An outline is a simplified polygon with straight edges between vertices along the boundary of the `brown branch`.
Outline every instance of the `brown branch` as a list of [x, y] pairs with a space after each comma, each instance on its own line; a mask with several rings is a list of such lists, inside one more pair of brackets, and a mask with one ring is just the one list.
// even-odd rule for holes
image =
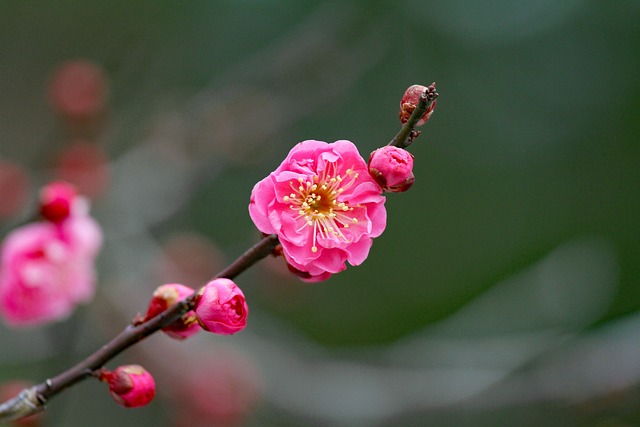
[[[93, 376], [95, 371], [101, 368], [110, 360], [128, 348], [161, 329], [169, 325], [194, 308], [197, 291], [185, 299], [173, 305], [158, 315], [142, 323], [129, 325], [112, 340], [76, 365], [54, 377], [49, 379], [42, 383], [24, 390], [16, 397], [0, 405], [0, 422], [18, 419], [42, 411], [46, 403], [53, 397], [65, 389], [88, 377]], [[213, 278], [227, 278], [232, 279], [271, 253], [278, 243], [277, 235], [268, 235], [238, 258], [226, 268]]]

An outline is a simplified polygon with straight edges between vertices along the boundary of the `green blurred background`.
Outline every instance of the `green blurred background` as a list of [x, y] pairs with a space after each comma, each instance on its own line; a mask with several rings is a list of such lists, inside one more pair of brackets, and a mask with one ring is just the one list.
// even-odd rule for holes
[[[438, 108], [414, 145], [416, 185], [408, 192], [387, 197], [388, 225], [365, 263], [318, 284], [305, 284], [287, 276], [276, 260], [268, 260], [238, 278], [251, 310], [248, 329], [234, 337], [201, 336], [180, 344], [157, 335], [115, 361], [144, 364], [156, 377], [160, 395], [149, 407], [127, 411], [111, 401], [101, 384], [85, 382], [52, 401], [43, 422], [47, 426], [233, 426], [405, 426], [640, 426], [640, 165], [640, 1], [429, 1], [239, 1], [177, 2], [4, 2], [0, 19], [0, 159], [20, 165], [28, 171], [32, 199], [40, 185], [54, 175], [56, 157], [78, 139], [96, 146], [109, 157], [108, 184], [93, 200], [93, 211], [105, 229], [106, 245], [99, 262], [100, 288], [94, 301], [65, 322], [41, 328], [16, 330], [0, 325], [0, 381], [21, 378], [39, 382], [85, 356], [127, 324], [161, 282], [196, 282], [238, 255], [259, 238], [246, 210], [252, 186], [276, 167], [295, 143], [305, 139], [354, 141], [363, 155], [388, 142], [399, 128], [398, 103], [410, 84], [438, 82]], [[66, 61], [84, 59], [100, 67], [108, 79], [109, 101], [98, 122], [71, 124], [53, 112], [46, 94], [54, 71]], [[2, 220], [5, 228], [28, 214], [29, 202], [18, 216]], [[195, 391], [204, 402], [199, 407], [187, 393]], [[194, 376], [206, 384], [181, 386]]]

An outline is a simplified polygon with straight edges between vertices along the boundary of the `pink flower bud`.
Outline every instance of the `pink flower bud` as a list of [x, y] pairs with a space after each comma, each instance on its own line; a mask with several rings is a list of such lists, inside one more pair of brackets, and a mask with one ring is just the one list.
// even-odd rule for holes
[[71, 213], [74, 202], [76, 202], [78, 195], [74, 186], [65, 182], [60, 181], [49, 184], [42, 188], [40, 195], [40, 214], [47, 220], [55, 223], [59, 223], [68, 218]]
[[[148, 309], [143, 321], [153, 318], [164, 311], [170, 306], [187, 297], [195, 292], [192, 288], [179, 284], [166, 284], [159, 287], [154, 291], [153, 296], [149, 304]], [[164, 327], [162, 331], [171, 337], [180, 340], [185, 339], [197, 333], [201, 330], [194, 311], [190, 311], [168, 326]]]
[[125, 365], [117, 368], [113, 371], [103, 370], [99, 373], [98, 379], [109, 384], [109, 390], [111, 395], [117, 403], [125, 407], [138, 407], [146, 405], [152, 400], [155, 395], [155, 383], [153, 377], [142, 367], [138, 365]]
[[413, 184], [415, 180], [414, 175], [412, 171], [414, 158], [412, 154], [405, 150], [394, 146], [384, 146], [371, 153], [369, 161], [369, 173], [383, 189], [384, 191], [397, 192], [403, 192], [409, 189]]
[[210, 282], [201, 289], [198, 295], [195, 311], [199, 322], [203, 329], [216, 334], [227, 335], [236, 333], [243, 329], [246, 325], [246, 321], [248, 310], [244, 295], [234, 282], [225, 278], [219, 278]]
[[[428, 88], [421, 85], [411, 85], [405, 92], [400, 103], [400, 108], [399, 117], [402, 124], [406, 123], [415, 109], [420, 99], [420, 97], [426, 90], [429, 91], [433, 90], [435, 93], [435, 83], [433, 83]], [[434, 110], [437, 102], [434, 100], [417, 123], [416, 126], [420, 126], [427, 122]]]

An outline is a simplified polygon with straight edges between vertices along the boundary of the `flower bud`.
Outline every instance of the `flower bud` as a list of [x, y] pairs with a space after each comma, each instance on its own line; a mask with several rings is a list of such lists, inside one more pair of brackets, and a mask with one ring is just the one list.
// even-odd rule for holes
[[[408, 88], [402, 98], [400, 105], [399, 119], [404, 125], [409, 119], [419, 101], [422, 94], [426, 91], [431, 91], [435, 92], [435, 83], [433, 83], [428, 87], [421, 85], [413, 85]], [[434, 110], [436, 105], [435, 99], [429, 106], [426, 111], [417, 123], [416, 126], [420, 126], [427, 122]]]
[[210, 332], [223, 335], [233, 334], [243, 329], [246, 325], [246, 321], [248, 310], [244, 295], [234, 282], [225, 278], [219, 278], [210, 282], [200, 290], [196, 302], [195, 310], [198, 321], [202, 328]]
[[[192, 288], [179, 284], [166, 284], [159, 287], [154, 291], [153, 296], [149, 304], [148, 309], [143, 321], [153, 318], [167, 309], [167, 308], [195, 292]], [[173, 338], [181, 340], [185, 339], [197, 333], [201, 330], [194, 311], [190, 311], [171, 324], [163, 328], [162, 331]]]
[[369, 161], [369, 172], [376, 182], [381, 186], [384, 191], [397, 192], [403, 192], [409, 189], [413, 184], [415, 180], [414, 175], [412, 171], [414, 158], [412, 154], [405, 150], [394, 146], [384, 146], [371, 153]]
[[58, 181], [49, 184], [42, 188], [40, 195], [40, 214], [47, 220], [55, 223], [59, 223], [68, 218], [72, 212], [73, 206], [77, 199], [78, 195], [74, 186], [62, 181]]
[[98, 380], [108, 383], [110, 394], [117, 403], [125, 407], [138, 407], [146, 405], [152, 400], [155, 395], [155, 383], [153, 377], [142, 367], [138, 365], [125, 365], [117, 368], [113, 371], [103, 370], [99, 373]]

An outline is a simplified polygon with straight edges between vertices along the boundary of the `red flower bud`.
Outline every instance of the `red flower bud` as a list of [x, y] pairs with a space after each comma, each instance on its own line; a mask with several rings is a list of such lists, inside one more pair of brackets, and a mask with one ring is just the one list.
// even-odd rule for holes
[[[143, 320], [144, 321], [154, 317], [166, 310], [167, 308], [195, 292], [192, 288], [179, 284], [166, 284], [159, 287], [154, 291], [153, 296], [149, 304], [147, 312]], [[185, 339], [197, 333], [201, 330], [194, 311], [190, 311], [179, 319], [161, 330], [171, 337], [180, 340]]]
[[198, 295], [195, 310], [198, 321], [203, 329], [216, 334], [227, 335], [236, 333], [243, 329], [246, 325], [246, 321], [248, 310], [244, 295], [234, 282], [225, 278], [220, 278], [210, 282], [201, 289]]
[[[413, 85], [408, 88], [402, 98], [400, 105], [399, 117], [402, 124], [406, 123], [415, 109], [419, 101], [421, 96], [426, 91], [424, 90], [430, 91], [432, 88], [435, 93], [435, 83], [427, 87], [420, 85]], [[416, 126], [420, 126], [427, 122], [434, 110], [437, 102], [434, 100], [427, 109], [421, 118], [417, 123]]]
[[138, 407], [146, 405], [152, 400], [155, 395], [155, 383], [153, 377], [142, 367], [138, 365], [125, 365], [117, 368], [113, 371], [103, 370], [99, 373], [98, 379], [109, 384], [110, 394], [117, 403], [125, 407]]
[[59, 181], [48, 184], [41, 189], [40, 196], [40, 214], [47, 220], [56, 223], [62, 222], [72, 213], [73, 205], [78, 201], [78, 195], [74, 186], [65, 182]]
[[369, 161], [369, 173], [383, 189], [384, 191], [397, 192], [403, 192], [409, 189], [413, 184], [415, 180], [413, 172], [412, 173], [414, 156], [406, 150], [393, 146], [386, 146], [378, 149], [371, 153]]

